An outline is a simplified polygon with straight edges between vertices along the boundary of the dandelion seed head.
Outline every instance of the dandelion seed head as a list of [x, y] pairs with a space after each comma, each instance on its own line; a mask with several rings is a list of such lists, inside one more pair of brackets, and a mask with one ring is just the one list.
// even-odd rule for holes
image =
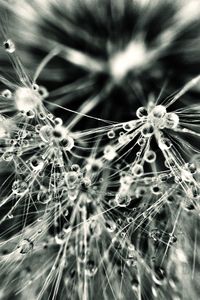
[[[181, 265], [186, 262], [196, 271], [198, 265], [197, 250], [198, 243], [199, 191], [199, 105], [188, 104], [196, 97], [189, 91], [199, 79], [195, 78], [184, 86], [178, 93], [170, 94], [178, 88], [175, 78], [179, 68], [186, 70], [177, 77], [181, 83], [193, 73], [191, 61], [198, 61], [188, 49], [196, 40], [196, 25], [191, 29], [192, 19], [186, 16], [186, 10], [176, 9], [170, 0], [165, 3], [145, 1], [133, 3], [129, 1], [101, 1], [97, 10], [93, 1], [44, 1], [40, 4], [37, 0], [33, 3], [20, 3], [19, 13], [21, 18], [26, 10], [32, 14], [23, 17], [31, 26], [19, 31], [20, 43], [26, 42], [28, 47], [39, 50], [34, 60], [29, 59], [29, 69], [34, 73], [33, 80], [29, 79], [16, 53], [10, 56], [20, 83], [16, 84], [2, 77], [0, 82], [8, 88], [1, 93], [0, 109], [1, 167], [2, 176], [0, 225], [3, 230], [0, 239], [2, 285], [7, 292], [4, 298], [9, 299], [14, 295], [20, 299], [49, 299], [65, 298], [70, 299], [110, 299], [153, 298], [164, 299], [168, 296], [175, 298], [182, 283]], [[32, 69], [39, 55], [48, 52], [35, 70]], [[186, 53], [187, 61], [191, 71], [181, 62], [183, 49]], [[113, 115], [113, 99], [120, 100], [115, 102], [116, 111]], [[161, 83], [163, 88], [156, 100], [156, 96]], [[177, 50], [184, 34], [183, 47]], [[191, 42], [187, 31], [194, 33]], [[188, 275], [187, 284], [192, 281]], [[175, 59], [177, 51], [181, 54]], [[174, 61], [178, 67], [175, 72]], [[169, 91], [169, 97], [164, 97]]]

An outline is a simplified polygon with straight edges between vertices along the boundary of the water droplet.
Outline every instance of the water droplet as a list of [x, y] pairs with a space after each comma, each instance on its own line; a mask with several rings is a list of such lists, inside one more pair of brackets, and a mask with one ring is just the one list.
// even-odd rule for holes
[[171, 195], [167, 197], [167, 201], [170, 202], [174, 202], [174, 197]]
[[69, 135], [65, 136], [61, 141], [60, 144], [63, 148], [63, 150], [68, 151], [70, 151], [74, 146], [74, 139], [70, 136]]
[[56, 127], [52, 129], [52, 135], [54, 139], [55, 140], [62, 141], [65, 137], [66, 133], [64, 127], [63, 127], [59, 125], [56, 125], [58, 126], [54, 126]]
[[75, 189], [80, 182], [80, 179], [78, 175], [79, 175], [78, 173], [74, 171], [71, 171], [67, 173], [66, 172], [65, 177], [66, 183], [68, 188], [71, 189]]
[[55, 118], [54, 122], [56, 126], [62, 126], [63, 124], [63, 123], [62, 119], [57, 117], [58, 118]]
[[10, 90], [6, 89], [5, 90], [1, 92], [1, 95], [4, 97], [9, 99], [12, 98], [12, 92]]
[[91, 220], [89, 227], [91, 234], [95, 236], [100, 236], [102, 232], [102, 230], [100, 224], [95, 220]]
[[83, 241], [80, 241], [80, 243], [78, 245], [78, 250], [77, 248], [78, 256], [78, 260], [82, 263], [86, 262], [86, 260], [88, 256], [88, 250], [84, 242], [83, 244]]
[[178, 126], [179, 122], [179, 118], [177, 114], [175, 113], [167, 113], [165, 116], [165, 127], [167, 128], [174, 129]]
[[113, 221], [107, 220], [106, 219], [105, 226], [108, 232], [112, 232], [111, 233], [115, 231], [116, 229], [116, 225]]
[[81, 188], [81, 190], [86, 192], [91, 185], [91, 179], [88, 177], [86, 177], [82, 179]]
[[136, 177], [140, 177], [144, 174], [144, 170], [142, 165], [138, 164], [135, 164], [132, 168], [131, 170], [132, 174]]
[[133, 181], [133, 180], [132, 176], [128, 174], [125, 172], [121, 172], [120, 177], [120, 182], [121, 186], [124, 186], [129, 187]]
[[119, 144], [124, 145], [129, 142], [129, 135], [125, 134], [122, 132], [122, 135], [121, 133], [118, 139]]
[[122, 249], [123, 249], [122, 243], [120, 239], [118, 238], [120, 237], [116, 238], [118, 237], [114, 237], [112, 240], [112, 242], [114, 249], [118, 250], [118, 251]]
[[7, 215], [8, 219], [13, 219], [14, 215], [10, 213]]
[[4, 44], [4, 48], [6, 51], [7, 52], [11, 53], [15, 52], [15, 48], [16, 50], [14, 42], [10, 39], [6, 40], [8, 41], [4, 41], [3, 46]]
[[61, 232], [61, 233], [55, 235], [55, 241], [57, 245], [62, 245], [64, 242], [65, 241], [65, 237], [64, 233]]
[[45, 120], [46, 119], [46, 115], [45, 114], [40, 112], [38, 115], [39, 119], [41, 120]]
[[152, 111], [152, 114], [154, 118], [156, 118], [160, 119], [164, 117], [166, 113], [166, 108], [162, 105], [158, 105], [154, 107]]
[[40, 137], [45, 143], [49, 143], [52, 139], [52, 128], [50, 127], [51, 126], [45, 125], [41, 127], [39, 133]]
[[5, 161], [9, 162], [13, 160], [14, 156], [12, 152], [6, 151], [8, 152], [4, 152], [2, 156], [2, 159]]
[[36, 171], [41, 170], [42, 170], [43, 166], [44, 166], [44, 162], [43, 160], [36, 157], [32, 157], [34, 158], [31, 158], [30, 162], [30, 166], [31, 166], [33, 170], [38, 170]]
[[167, 150], [171, 148], [172, 146], [172, 144], [170, 140], [166, 138], [161, 138], [158, 143], [160, 149], [163, 150]]
[[162, 194], [161, 188], [157, 185], [153, 185], [151, 188], [152, 193], [156, 195], [160, 194], [161, 192]]
[[17, 195], [21, 196], [27, 192], [28, 190], [28, 184], [24, 181], [17, 180], [13, 182], [12, 189], [13, 193]]
[[139, 138], [137, 142], [139, 144], [137, 145], [144, 146], [146, 141], [145, 140], [144, 138]]
[[147, 190], [147, 188], [143, 187], [137, 187], [135, 191], [135, 195], [137, 199], [138, 198], [142, 197], [146, 194]]
[[20, 242], [18, 246], [19, 249], [21, 254], [26, 254], [30, 252], [33, 248], [33, 242], [28, 239], [24, 239], [21, 241]]
[[134, 219], [132, 217], [128, 217], [127, 220], [127, 221], [129, 224], [133, 223]]
[[151, 163], [155, 162], [156, 158], [156, 153], [154, 151], [150, 150], [145, 152], [144, 158], [146, 162]]
[[51, 201], [52, 199], [52, 195], [47, 191], [40, 191], [37, 195], [37, 199], [39, 203], [40, 201], [40, 203], [45, 205]]
[[88, 260], [85, 267], [85, 274], [90, 277], [93, 277], [97, 272], [98, 268], [93, 260]]
[[149, 137], [154, 134], [154, 128], [152, 124], [148, 123], [146, 124], [142, 127], [142, 132], [141, 132], [144, 137]]
[[190, 171], [183, 168], [182, 167], [181, 174], [181, 179], [184, 181], [190, 182], [191, 181], [192, 182], [193, 181], [193, 177]]
[[123, 124], [123, 129], [128, 132], [134, 129], [135, 125], [133, 121], [128, 122]]
[[94, 159], [90, 158], [89, 160], [88, 158], [88, 164], [86, 165], [86, 169], [87, 171], [91, 171], [92, 173], [96, 173], [100, 171], [102, 167], [102, 165], [103, 165], [101, 160], [99, 159]]
[[196, 163], [188, 163], [188, 168], [191, 173], [191, 174], [195, 174], [197, 172], [197, 168], [195, 164]]
[[44, 99], [48, 97], [49, 95], [48, 91], [47, 91], [46, 87], [42, 86], [39, 86], [38, 91], [38, 93], [42, 99]]
[[136, 278], [135, 278], [131, 280], [131, 285], [133, 290], [137, 292], [138, 291], [139, 283], [138, 279]]
[[162, 235], [162, 233], [157, 229], [153, 229], [152, 231], [151, 229], [150, 235], [149, 233], [150, 238], [154, 240], [155, 241], [159, 241], [161, 239]]
[[144, 107], [139, 107], [136, 112], [136, 116], [139, 118], [143, 118], [148, 116], [148, 112], [146, 108]]
[[110, 130], [110, 132], [109, 130], [107, 134], [108, 138], [110, 138], [111, 139], [115, 137], [115, 132], [112, 130]]
[[32, 86], [32, 88], [34, 91], [38, 91], [39, 89], [38, 83], [37, 85], [35, 82]]
[[166, 273], [164, 269], [161, 267], [155, 267], [155, 268], [154, 272], [155, 271], [152, 276], [154, 282], [158, 285], [162, 285], [165, 281], [166, 277]]
[[130, 195], [124, 193], [120, 193], [120, 192], [116, 194], [115, 200], [117, 204], [121, 207], [125, 207], [129, 205], [131, 201], [131, 199]]
[[104, 158], [109, 161], [113, 160], [116, 156], [117, 155], [115, 150], [113, 146], [109, 145], [107, 145], [104, 149]]
[[35, 116], [35, 112], [32, 110], [30, 110], [26, 112], [26, 117], [29, 119], [33, 119]]

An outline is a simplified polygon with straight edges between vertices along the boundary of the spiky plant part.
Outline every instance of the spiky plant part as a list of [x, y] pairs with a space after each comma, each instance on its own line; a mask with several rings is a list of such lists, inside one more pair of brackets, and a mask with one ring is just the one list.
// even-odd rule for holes
[[[0, 165], [1, 169], [0, 218], [0, 299], [58, 299], [89, 300], [98, 299], [137, 300], [164, 299], [198, 299], [199, 293], [199, 200], [200, 157], [199, 148], [200, 125], [198, 100], [200, 79], [199, 1], [130, 1], [60, 0], [26, 1], [1, 1], [2, 33], [2, 65], [0, 105]], [[12, 70], [7, 66], [10, 59], [13, 66]]]

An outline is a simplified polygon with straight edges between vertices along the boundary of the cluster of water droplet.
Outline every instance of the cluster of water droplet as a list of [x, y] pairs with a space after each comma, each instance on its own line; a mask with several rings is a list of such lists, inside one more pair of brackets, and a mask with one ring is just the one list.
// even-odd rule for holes
[[[23, 266], [30, 256], [34, 262], [35, 257], [48, 257], [50, 266], [44, 272], [46, 277], [56, 277], [60, 270], [65, 274], [65, 284], [69, 289], [71, 283], [80, 281], [82, 289], [97, 276], [102, 275], [106, 266], [112, 283], [121, 282], [124, 275], [134, 295], [139, 295], [142, 280], [148, 275], [148, 280], [153, 280], [151, 291], [154, 297], [158, 298], [158, 286], [166, 285], [168, 275], [166, 269], [154, 254], [159, 252], [165, 258], [168, 248], [173, 248], [177, 241], [175, 229], [168, 226], [168, 221], [162, 209], [170, 215], [177, 214], [183, 207], [185, 212], [196, 210], [199, 194], [198, 174], [200, 164], [188, 163], [176, 158], [172, 141], [165, 132], [178, 132], [181, 124], [177, 112], [167, 112], [165, 105], [155, 105], [151, 103], [146, 107], [139, 107], [136, 112], [137, 119], [112, 125], [105, 128], [75, 132], [69, 130], [68, 124], [64, 125], [63, 120], [50, 113], [42, 101], [49, 95], [45, 88], [36, 84], [23, 84], [12, 89], [4, 89], [1, 93], [2, 108], [14, 114], [10, 117], [0, 115], [1, 161], [14, 170], [8, 194], [4, 197], [0, 206], [9, 206], [1, 222], [24, 219], [22, 235], [17, 235], [16, 246], [13, 250], [12, 260], [21, 262], [15, 269], [25, 272]], [[4, 43], [5, 50], [12, 55], [15, 51], [15, 44], [9, 40]], [[152, 146], [151, 141], [154, 137], [158, 147]], [[31, 272], [28, 272], [30, 276], [27, 284], [32, 285]], [[159, 165], [163, 159], [164, 170]], [[102, 142], [97, 139], [100, 131]], [[94, 144], [99, 141], [99, 148]], [[145, 246], [148, 254], [144, 253]], [[114, 256], [116, 263], [112, 262]], [[84, 156], [80, 153], [84, 150]]]
[[145, 123], [145, 126], [143, 130], [143, 136], [147, 136], [153, 133], [155, 129], [166, 129], [164, 128], [172, 129], [176, 129], [179, 124], [179, 118], [177, 114], [173, 112], [167, 112], [166, 107], [162, 105], [157, 105], [153, 107], [151, 104], [149, 109], [148, 109], [144, 107], [139, 107], [136, 112], [136, 116], [140, 119]]

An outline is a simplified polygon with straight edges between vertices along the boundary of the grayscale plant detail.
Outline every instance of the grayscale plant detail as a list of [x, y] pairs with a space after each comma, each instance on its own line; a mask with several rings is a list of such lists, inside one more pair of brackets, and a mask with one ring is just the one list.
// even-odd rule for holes
[[200, 0], [0, 0], [0, 300], [184, 300], [198, 300], [200, 293], [200, 74]]

